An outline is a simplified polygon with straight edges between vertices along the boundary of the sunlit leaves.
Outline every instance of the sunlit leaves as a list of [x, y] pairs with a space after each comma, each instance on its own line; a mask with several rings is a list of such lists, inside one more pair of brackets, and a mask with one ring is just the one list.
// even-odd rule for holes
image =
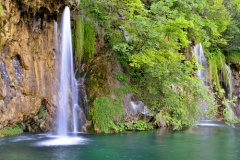
[[132, 19], [133, 17], [133, 19], [139, 15], [147, 15], [147, 11], [148, 12], [144, 7], [144, 4], [140, 1], [142, 0], [123, 0], [123, 4], [124, 3], [126, 8], [125, 9], [126, 16], [128, 16], [128, 18]]
[[167, 39], [168, 40], [173, 43], [175, 42], [176, 44], [174, 45], [178, 46], [179, 44], [179, 48], [175, 48], [178, 49], [179, 49], [183, 47], [187, 47], [190, 43], [187, 36], [187, 32], [185, 30], [189, 28], [193, 27], [193, 23], [189, 21], [188, 21], [181, 17], [182, 18], [178, 18], [175, 20], [169, 20], [165, 25], [163, 28], [163, 31]]
[[237, 6], [238, 11], [240, 11], [240, 0], [233, 0], [233, 4]]

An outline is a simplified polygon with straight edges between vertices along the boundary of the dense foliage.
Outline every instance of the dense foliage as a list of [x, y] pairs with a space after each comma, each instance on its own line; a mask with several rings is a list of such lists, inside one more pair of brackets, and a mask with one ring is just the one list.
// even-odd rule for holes
[[[240, 39], [239, 22], [239, 5], [238, 0], [232, 0], [228, 1], [224, 0], [203, 0], [199, 1], [195, 0], [185, 0], [181, 1], [173, 0], [124, 0], [120, 1], [114, 0], [82, 0], [80, 7], [87, 23], [94, 23], [96, 35], [98, 39], [100, 34], [99, 28], [104, 30], [104, 39], [114, 53], [117, 53], [118, 59], [121, 64], [125, 74], [131, 78], [131, 82], [136, 88], [135, 92], [151, 110], [155, 111], [155, 117], [160, 114], [168, 124], [177, 128], [194, 125], [199, 118], [199, 115], [204, 115], [208, 117], [214, 117], [217, 111], [217, 106], [213, 96], [208, 87], [203, 87], [202, 81], [196, 78], [196, 63], [191, 52], [191, 46], [202, 43], [209, 63], [210, 71], [209, 79], [212, 83], [211, 88], [218, 92], [220, 99], [223, 94], [219, 80], [219, 76], [220, 70], [225, 75], [227, 74], [225, 68], [225, 59], [232, 61], [237, 59], [231, 56], [239, 57], [239, 43]], [[106, 98], [99, 98], [94, 101], [93, 120], [104, 132], [110, 132], [106, 126], [112, 121], [114, 114], [100, 124], [100, 117], [104, 117], [97, 112], [111, 111], [104, 103], [109, 103]], [[208, 106], [206, 113], [202, 113], [199, 101], [205, 101]], [[154, 118], [156, 125], [158, 120]]]

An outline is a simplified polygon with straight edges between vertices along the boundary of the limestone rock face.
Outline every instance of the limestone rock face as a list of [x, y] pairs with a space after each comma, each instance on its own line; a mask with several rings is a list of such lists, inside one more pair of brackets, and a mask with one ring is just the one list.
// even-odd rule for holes
[[64, 7], [64, 0], [2, 0], [3, 11], [1, 17], [1, 40], [0, 63], [0, 129], [12, 125], [21, 124], [25, 126], [26, 130], [37, 131], [45, 131], [49, 130], [54, 117], [55, 112], [56, 100], [53, 98], [56, 97], [57, 79], [55, 72], [55, 62], [54, 41], [54, 20], [58, 20]]

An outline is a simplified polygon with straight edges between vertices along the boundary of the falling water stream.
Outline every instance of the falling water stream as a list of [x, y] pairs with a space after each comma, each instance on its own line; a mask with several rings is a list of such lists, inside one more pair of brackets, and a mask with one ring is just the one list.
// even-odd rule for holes
[[[227, 86], [226, 91], [227, 93], [226, 98], [228, 98], [230, 100], [234, 99], [233, 98], [233, 87], [232, 76], [232, 72], [230, 68], [226, 63], [225, 65], [227, 73]], [[232, 103], [230, 103], [225, 106], [229, 109], [230, 109], [231, 113], [231, 118], [234, 118], [235, 117], [232, 107]]]
[[197, 44], [194, 48], [194, 54], [197, 60], [198, 67], [197, 74], [199, 79], [204, 79], [205, 83], [206, 83], [207, 74], [208, 74], [207, 60], [204, 54], [203, 48], [201, 44]]
[[[43, 146], [56, 146], [77, 145], [81, 143], [85, 140], [73, 133], [78, 133], [78, 113], [79, 109], [78, 100], [78, 86], [77, 82], [75, 78], [74, 69], [73, 58], [72, 43], [71, 32], [70, 13], [70, 9], [67, 7], [65, 7], [62, 17], [61, 30], [60, 36], [61, 38], [59, 42], [58, 26], [56, 22], [54, 23], [55, 33], [55, 47], [57, 68], [57, 74], [59, 77], [59, 87], [57, 92], [58, 94], [58, 104], [57, 127], [57, 135], [53, 134], [47, 134], [48, 139], [40, 142], [36, 145]], [[57, 48], [60, 42], [60, 48], [61, 49]]]
[[[76, 85], [76, 81], [74, 75], [73, 55], [72, 50], [71, 26], [70, 19], [70, 10], [67, 6], [63, 13], [62, 19], [61, 32], [61, 42], [60, 57], [61, 55], [60, 64], [60, 79], [59, 94], [58, 115], [58, 132], [57, 130], [58, 135], [62, 136], [66, 136], [69, 128], [68, 124], [69, 122], [69, 115], [71, 111], [73, 115], [74, 115], [72, 120], [74, 129], [72, 130], [77, 133], [77, 126], [76, 107], [78, 107], [77, 103], [78, 93]], [[70, 108], [71, 110], [70, 112], [69, 110]]]
[[232, 96], [233, 92], [233, 87], [232, 76], [232, 72], [230, 68], [226, 63], [225, 65], [227, 73], [227, 84], [228, 82], [227, 87], [227, 94], [228, 92], [227, 98], [231, 99], [230, 100], [234, 97]]
[[[208, 85], [208, 82], [207, 77], [208, 73], [207, 60], [204, 54], [203, 48], [201, 44], [197, 44], [194, 48], [193, 52], [196, 59], [197, 65], [197, 75], [200, 80], [203, 80], [204, 83], [203, 86], [204, 87]], [[205, 101], [199, 100], [200, 105], [202, 109], [202, 113], [206, 112], [207, 110], [207, 103]], [[200, 119], [203, 119], [203, 115], [200, 115]]]
[[[196, 57], [198, 68], [197, 72], [198, 78], [203, 80], [205, 86], [209, 84], [208, 79], [207, 81], [208, 69], [207, 64], [207, 60], [204, 54], [203, 48], [201, 44], [197, 44], [194, 48], [193, 53], [194, 51], [194, 56]], [[227, 94], [226, 97], [227, 99], [232, 100], [233, 96], [232, 97], [233, 89], [232, 78], [232, 74], [231, 70], [229, 66], [225, 64], [225, 68], [227, 73], [227, 77], [226, 82], [224, 82], [226, 86], [226, 90], [225, 88]], [[207, 109], [207, 104], [203, 102], [200, 99], [200, 104], [202, 108], [202, 110], [204, 113]], [[230, 109], [232, 116], [233, 119], [234, 117], [234, 113], [232, 109], [231, 103], [226, 105], [227, 108]]]

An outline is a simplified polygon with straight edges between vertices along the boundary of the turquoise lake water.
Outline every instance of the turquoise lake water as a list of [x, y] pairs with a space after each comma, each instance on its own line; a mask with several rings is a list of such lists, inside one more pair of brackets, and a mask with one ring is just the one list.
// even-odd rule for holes
[[173, 131], [170, 129], [158, 129], [150, 131], [135, 132], [131, 132], [116, 134], [86, 134], [80, 133], [74, 136], [62, 138], [58, 138], [50, 133], [46, 134], [24, 134], [17, 136], [2, 138], [0, 140], [0, 160], [235, 160], [240, 159], [240, 127], [233, 128], [224, 124], [217, 123], [215, 124], [204, 124], [195, 128], [190, 128], [180, 131]]

